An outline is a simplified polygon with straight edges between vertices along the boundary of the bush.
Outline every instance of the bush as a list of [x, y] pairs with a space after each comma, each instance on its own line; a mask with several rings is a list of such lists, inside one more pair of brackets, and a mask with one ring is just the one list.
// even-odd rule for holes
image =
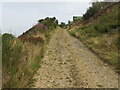
[[51, 28], [51, 30], [56, 28], [58, 24], [58, 20], [54, 17], [53, 18], [45, 17], [47, 18], [38, 20], [38, 22], [43, 24], [46, 25], [50, 30]]
[[95, 25], [94, 28], [97, 32], [99, 30], [99, 26], [97, 25]]
[[9, 59], [11, 57], [10, 53], [11, 54], [10, 52], [12, 52], [12, 47], [11, 49], [14, 37], [12, 34], [6, 34], [8, 33], [2, 35], [2, 54], [3, 60], [2, 58], [3, 62], [2, 60], [4, 66], [5, 63], [6, 65], [6, 63]]
[[11, 42], [9, 41], [15, 38], [14, 35], [6, 33], [2, 35], [2, 41], [3, 45], [9, 44]]
[[103, 9], [108, 5], [112, 3], [109, 2], [93, 2], [91, 7], [87, 9], [87, 12], [83, 15], [83, 19], [86, 20], [93, 16], [98, 12]]
[[[19, 41], [14, 41], [17, 43], [11, 43], [10, 48], [10, 49], [6, 51], [6, 48], [9, 46], [4, 46], [2, 57], [3, 62], [1, 63], [3, 63], [2, 68], [3, 66], [3, 88], [12, 88], [27, 87], [31, 82], [33, 77], [36, 72], [40, 67], [41, 57], [42, 57], [44, 56], [40, 53], [44, 53], [40, 51], [42, 50], [39, 45], [38, 47], [37, 45], [34, 47], [35, 46], [28, 43], [26, 43], [26, 44]], [[29, 44], [29, 48], [28, 46]], [[24, 70], [23, 68], [24, 66]]]
[[71, 32], [70, 31], [70, 35], [75, 37], [76, 36], [75, 33]]

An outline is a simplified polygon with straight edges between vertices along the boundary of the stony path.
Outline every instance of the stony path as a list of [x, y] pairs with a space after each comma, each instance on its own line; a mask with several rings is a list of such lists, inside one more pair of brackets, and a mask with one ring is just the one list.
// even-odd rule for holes
[[70, 36], [66, 30], [59, 28], [55, 31], [55, 32], [51, 39], [46, 52], [45, 56], [43, 60], [44, 61], [41, 68], [39, 70], [37, 75], [35, 75], [35, 77], [37, 80], [37, 81], [34, 85], [35, 88], [114, 88], [118, 87], [118, 79], [117, 75], [109, 66], [105, 64], [94, 54], [90, 51], [78, 40]]

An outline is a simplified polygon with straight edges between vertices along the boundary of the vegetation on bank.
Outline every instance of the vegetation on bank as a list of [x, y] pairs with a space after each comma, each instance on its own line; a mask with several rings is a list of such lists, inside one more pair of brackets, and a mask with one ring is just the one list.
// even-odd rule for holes
[[55, 17], [51, 18], [47, 17], [48, 18], [38, 20], [38, 23], [24, 33], [18, 37], [20, 39], [24, 41], [28, 41], [32, 40], [33, 37], [33, 40], [36, 38], [40, 40], [41, 42], [45, 42], [43, 41], [48, 42], [49, 42], [50, 38], [50, 33], [55, 30], [56, 27], [57, 29], [58, 21]]
[[3, 44], [2, 51], [2, 62], [3, 84], [3, 88], [15, 88], [26, 87], [32, 83], [33, 81], [32, 76], [33, 78], [33, 76], [41, 65], [41, 61], [43, 57], [43, 48], [39, 46], [39, 42], [37, 45], [29, 43], [30, 42], [23, 43], [22, 41], [18, 40], [17, 39], [12, 36], [14, 35], [8, 34], [3, 34], [2, 39], [2, 46]]
[[[58, 21], [54, 18], [53, 17], [50, 27], [47, 23], [49, 23], [50, 20], [51, 22], [51, 17], [48, 21], [48, 17], [47, 19], [45, 19], [41, 22], [45, 22], [46, 24], [40, 23], [37, 24], [17, 38], [12, 35], [13, 34], [8, 34], [6, 33], [2, 35], [2, 70], [3, 71], [2, 74], [3, 78], [2, 79], [3, 83], [2, 83], [3, 88], [17, 88], [30, 87], [35, 80], [33, 79], [34, 75], [35, 74], [36, 74], [38, 70], [41, 66], [43, 57], [44, 57], [45, 47], [46, 43], [47, 45], [50, 39], [51, 35], [51, 34], [57, 26], [57, 23], [53, 21]], [[54, 26], [51, 26], [52, 25]]]
[[87, 9], [86, 13], [84, 14], [83, 15], [83, 19], [86, 20], [92, 17], [101, 10], [103, 11], [107, 9], [105, 8], [109, 8], [113, 5], [115, 4], [112, 2], [100, 2], [96, 1], [98, 2], [93, 2], [91, 7]]
[[[49, 43], [52, 33], [58, 25], [58, 21], [55, 17], [51, 18], [47, 17], [48, 18], [38, 20], [38, 24], [35, 25], [17, 38], [15, 37], [11, 34], [7, 34], [7, 33], [2, 35], [2, 72], [3, 80], [2, 78], [3, 84], [3, 88], [17, 88], [30, 87], [35, 80], [33, 78], [34, 75], [41, 66], [42, 60], [44, 56], [45, 49], [45, 45]], [[119, 25], [118, 24], [118, 4], [97, 2], [92, 4], [92, 5], [83, 16], [72, 23], [69, 20], [69, 24], [67, 25], [66, 24], [62, 22], [59, 26], [63, 28], [67, 28], [68, 25], [71, 29], [69, 28], [69, 32], [72, 36], [76, 37], [82, 41], [87, 47], [95, 53], [106, 62], [116, 67], [116, 68], [120, 67], [118, 61], [118, 47], [120, 47], [120, 37], [118, 34]], [[76, 29], [71, 25], [75, 25], [76, 23], [78, 28]], [[1, 42], [0, 44], [0, 50], [1, 48]]]
[[[119, 27], [118, 22], [118, 7], [119, 3], [113, 3], [115, 2], [107, 3], [106, 4], [102, 2], [98, 3], [97, 1], [96, 3], [94, 1], [94, 5], [93, 5], [91, 6], [83, 16], [84, 19], [81, 21], [78, 22], [81, 24], [79, 24], [77, 29], [73, 29], [69, 30], [69, 32], [72, 36], [76, 37], [82, 41], [87, 47], [95, 53], [106, 62], [115, 67], [118, 68], [120, 67], [118, 61], [118, 53], [119, 41], [118, 41], [120, 37], [119, 38], [118, 31]], [[92, 13], [94, 9], [98, 9], [93, 6], [96, 4], [98, 6], [102, 4], [105, 4], [103, 5], [108, 7], [101, 8], [98, 10], [100, 10], [99, 12], [96, 10], [96, 12], [94, 12], [94, 16], [88, 15], [88, 13]], [[95, 17], [96, 15], [100, 15], [96, 17]], [[70, 26], [73, 28], [74, 28], [74, 26]]]
[[62, 28], [66, 28], [66, 24], [63, 22], [60, 23], [62, 24], [58, 25]]

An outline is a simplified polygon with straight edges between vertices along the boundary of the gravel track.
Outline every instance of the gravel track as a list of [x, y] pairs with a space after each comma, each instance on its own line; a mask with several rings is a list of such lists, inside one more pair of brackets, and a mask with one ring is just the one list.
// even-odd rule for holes
[[42, 67], [39, 69], [38, 74], [36, 74], [34, 78], [37, 80], [35, 84], [34, 82], [34, 88], [117, 88], [118, 86], [118, 76], [110, 66], [104, 63], [94, 54], [84, 45], [78, 40], [74, 38], [68, 34], [67, 30], [59, 28], [57, 28], [50, 40], [47, 51], [46, 52], [43, 61]]

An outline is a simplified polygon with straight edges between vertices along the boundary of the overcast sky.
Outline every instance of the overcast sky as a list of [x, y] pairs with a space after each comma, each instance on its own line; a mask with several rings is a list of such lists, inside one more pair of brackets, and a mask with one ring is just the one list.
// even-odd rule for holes
[[[80, 16], [84, 14], [90, 5], [90, 2], [15, 2], [4, 2], [6, 3], [2, 3], [2, 11], [0, 10], [1, 14], [0, 15], [2, 14], [2, 31], [0, 25], [0, 29], [2, 32], [3, 33], [7, 32], [7, 33], [11, 31], [13, 34], [17, 36], [20, 35], [27, 30], [37, 23], [37, 20], [47, 17], [53, 17], [55, 16], [59, 21], [60, 22], [68, 22], [68, 20], [72, 20], [73, 16]], [[0, 22], [1, 20], [1, 15], [0, 17]]]

